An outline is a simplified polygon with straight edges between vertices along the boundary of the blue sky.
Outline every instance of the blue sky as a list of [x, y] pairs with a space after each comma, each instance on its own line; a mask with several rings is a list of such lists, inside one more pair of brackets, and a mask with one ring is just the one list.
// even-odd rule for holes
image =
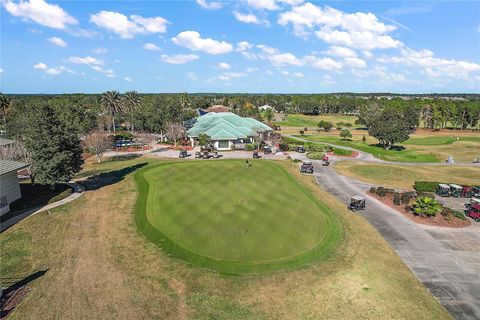
[[149, 92], [262, 92], [285, 93], [364, 92], [424, 93], [429, 92], [480, 92], [480, 2], [439, 1], [435, 2], [393, 1], [333, 1], [311, 2], [299, 0], [245, 0], [233, 1], [203, 0], [181, 1], [87, 1], [1, 0], [1, 24], [0, 91], [8, 93], [68, 93], [79, 92], [94, 93], [109, 90]]

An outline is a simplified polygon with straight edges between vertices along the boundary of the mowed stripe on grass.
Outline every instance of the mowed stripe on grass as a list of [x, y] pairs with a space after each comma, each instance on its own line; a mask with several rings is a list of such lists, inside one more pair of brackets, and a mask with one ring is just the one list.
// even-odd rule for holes
[[142, 170], [136, 177], [143, 194], [145, 189], [148, 195], [139, 197], [139, 204], [137, 208], [137, 224], [154, 241], [162, 245], [170, 253], [194, 264], [228, 273], [259, 272], [303, 265], [328, 254], [340, 237], [340, 229], [338, 221], [332, 211], [320, 202], [297, 181], [280, 164], [264, 161], [252, 161], [253, 165], [246, 169], [244, 160], [222, 160], [203, 162], [193, 161], [171, 163], [160, 165]]

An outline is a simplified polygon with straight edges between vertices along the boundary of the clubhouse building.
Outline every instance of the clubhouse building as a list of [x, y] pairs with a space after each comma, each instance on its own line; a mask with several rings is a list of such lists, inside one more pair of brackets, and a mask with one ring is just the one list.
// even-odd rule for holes
[[253, 143], [256, 136], [265, 136], [272, 132], [271, 128], [258, 120], [251, 118], [242, 117], [230, 112], [219, 112], [217, 113], [211, 112], [198, 117], [192, 127], [187, 131], [187, 135], [194, 147], [200, 135], [205, 134], [208, 136], [216, 150], [223, 150], [240, 149], [246, 144]]

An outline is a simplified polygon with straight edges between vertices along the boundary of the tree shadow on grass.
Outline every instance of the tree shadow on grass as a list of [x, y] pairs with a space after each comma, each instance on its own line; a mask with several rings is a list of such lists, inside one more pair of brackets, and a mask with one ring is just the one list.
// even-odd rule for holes
[[14, 278], [2, 278], [0, 279], [2, 283], [11, 283], [7, 288], [3, 289], [2, 295], [0, 301], [0, 319], [3, 319], [7, 317], [23, 299], [26, 295], [28, 291], [26, 286], [31, 282], [39, 278], [45, 274], [49, 269], [38, 271], [24, 278], [19, 280]]
[[145, 166], [147, 163], [145, 162], [117, 170], [105, 172], [89, 177], [84, 180], [78, 181], [85, 189], [86, 191], [90, 191], [99, 189], [103, 187], [117, 183], [121, 181], [129, 174]]
[[116, 155], [111, 157], [104, 161], [104, 162], [117, 161], [123, 161], [132, 160], [141, 156], [141, 154], [119, 154], [121, 155]]

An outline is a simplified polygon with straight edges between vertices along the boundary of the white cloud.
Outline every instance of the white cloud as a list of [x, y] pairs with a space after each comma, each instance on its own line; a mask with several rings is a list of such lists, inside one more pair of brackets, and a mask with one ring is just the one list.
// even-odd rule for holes
[[328, 50], [321, 52], [328, 55], [333, 56], [344, 58], [351, 57], [356, 57], [357, 55], [354, 51], [348, 48], [339, 46], [330, 46]]
[[197, 81], [198, 79], [197, 75], [193, 72], [188, 72], [186, 75], [188, 79], [192, 80], [193, 81]]
[[246, 3], [247, 5], [256, 9], [263, 10], [275, 10], [279, 9], [278, 5], [277, 5], [275, 0], [246, 0]]
[[299, 72], [296, 72], [292, 74], [293, 76], [299, 78], [303, 78], [304, 76], [305, 75]]
[[161, 57], [164, 62], [171, 64], [184, 64], [198, 59], [200, 58], [196, 55], [192, 54], [179, 54], [175, 55], [162, 55]]
[[254, 67], [247, 67], [246, 72], [250, 73], [258, 71], [258, 68]]
[[425, 49], [418, 51], [408, 48], [401, 49], [401, 56], [377, 58], [379, 62], [387, 64], [399, 64], [414, 67], [419, 67], [423, 68], [425, 73], [430, 76], [435, 77], [443, 76], [450, 77], [467, 78], [469, 73], [480, 72], [480, 64], [464, 61], [444, 59], [435, 57], [433, 52]]
[[106, 48], [98, 47], [94, 49], [93, 48], [92, 53], [97, 54], [104, 54], [108, 52], [108, 49]]
[[138, 15], [131, 15], [128, 17], [121, 13], [110, 11], [105, 11], [103, 10], [90, 16], [90, 21], [99, 27], [103, 28], [116, 34], [123, 38], [128, 39], [140, 34], [147, 34], [164, 33], [169, 22], [162, 17], [145, 18]]
[[224, 62], [221, 62], [217, 65], [222, 69], [230, 69], [231, 67], [228, 63]]
[[44, 26], [56, 29], [66, 29], [68, 26], [77, 25], [78, 21], [59, 6], [55, 4], [49, 4], [43, 0], [39, 0], [21, 1], [17, 3], [8, 0], [6, 1], [2, 1], [5, 8], [9, 13], [16, 17], [20, 17], [26, 20], [33, 21]]
[[234, 11], [233, 13], [235, 18], [239, 21], [245, 23], [259, 24], [257, 25], [263, 24], [267, 26], [269, 26], [270, 25], [268, 21], [266, 20], [259, 19], [257, 16], [251, 13], [247, 14], [241, 13], [237, 11]]
[[44, 70], [47, 69], [47, 65], [44, 63], [40, 62], [34, 65], [35, 70], [36, 69]]
[[247, 74], [240, 72], [225, 72], [218, 76], [218, 77], [220, 80], [229, 81], [232, 79], [237, 78], [241, 78], [247, 76]]
[[4, 71], [1, 67], [0, 70], [0, 74], [4, 72]]
[[343, 64], [346, 66], [356, 68], [365, 68], [367, 65], [365, 61], [359, 58], [355, 57], [348, 57], [343, 60]]
[[96, 65], [92, 65], [94, 66], [91, 66], [91, 69], [102, 73], [106, 76], [111, 78], [115, 77], [115, 74], [113, 70], [111, 69], [104, 69], [101, 67]]
[[313, 56], [308, 56], [304, 59], [309, 62], [313, 67], [324, 70], [338, 70], [342, 69], [343, 65], [341, 63], [334, 60], [326, 57], [320, 58]]
[[43, 70], [46, 74], [51, 75], [57, 75], [63, 72], [61, 68], [54, 67], [50, 68], [44, 63], [40, 62], [34, 65], [35, 70], [36, 69]]
[[67, 47], [67, 43], [62, 39], [58, 37], [50, 37], [52, 38], [48, 38], [47, 41], [57, 46], [63, 47]]
[[69, 57], [67, 60], [68, 62], [77, 64], [96, 65], [102, 65], [103, 63], [103, 61], [90, 56], [83, 57], [73, 56], [74, 57]]
[[253, 46], [252, 44], [246, 41], [241, 41], [236, 44], [236, 48], [235, 50], [239, 52], [242, 52], [252, 48]]
[[222, 8], [223, 6], [221, 2], [214, 1], [200, 0], [196, 0], [196, 3], [202, 7], [203, 8], [211, 10], [214, 10]]
[[132, 82], [132, 79], [129, 77], [124, 77], [124, 80], [128, 82]]
[[266, 73], [271, 76], [274, 74], [271, 70], [267, 70], [267, 72]]
[[297, 36], [304, 37], [309, 36], [314, 29], [317, 37], [328, 43], [369, 50], [377, 48], [398, 48], [404, 45], [387, 34], [396, 29], [396, 26], [383, 23], [374, 14], [361, 12], [351, 13], [346, 13], [328, 6], [322, 7], [317, 6], [311, 3], [307, 3], [280, 14], [278, 23], [285, 26], [291, 24], [294, 32]]
[[143, 48], [147, 50], [156, 51], [161, 51], [161, 48], [160, 48], [156, 45], [152, 43], [148, 43], [144, 44]]
[[264, 45], [257, 45], [257, 48], [262, 49], [263, 53], [260, 57], [263, 59], [268, 60], [275, 66], [293, 65], [294, 66], [302, 66], [304, 63], [293, 54], [289, 52], [285, 53], [279, 53], [278, 49], [274, 48]]
[[196, 51], [203, 51], [209, 54], [213, 54], [214, 55], [227, 53], [233, 50], [233, 46], [231, 44], [224, 41], [219, 41], [209, 38], [201, 38], [200, 33], [193, 31], [185, 31], [180, 33], [175, 37], [172, 38], [172, 42], [180, 46], [185, 47], [191, 50]]

